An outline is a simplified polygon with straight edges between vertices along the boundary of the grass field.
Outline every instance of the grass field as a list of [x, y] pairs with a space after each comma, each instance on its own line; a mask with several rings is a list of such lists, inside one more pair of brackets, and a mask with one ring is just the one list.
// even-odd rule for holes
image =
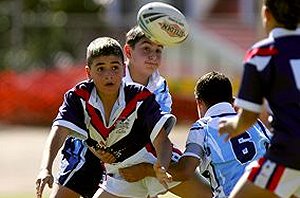
[[[0, 125], [0, 154], [1, 158], [0, 163], [0, 198], [31, 198], [35, 197], [35, 179], [38, 173], [42, 152], [43, 146], [47, 137], [49, 128], [14, 126]], [[186, 132], [188, 128], [184, 126], [179, 126], [171, 133], [170, 137], [173, 143], [183, 150], [184, 145], [186, 138]], [[160, 198], [174, 198], [178, 197], [168, 192], [166, 195], [160, 196]], [[47, 186], [43, 197], [47, 198], [50, 192]], [[54, 167], [54, 172], [56, 172], [57, 162], [59, 158], [57, 158]]]

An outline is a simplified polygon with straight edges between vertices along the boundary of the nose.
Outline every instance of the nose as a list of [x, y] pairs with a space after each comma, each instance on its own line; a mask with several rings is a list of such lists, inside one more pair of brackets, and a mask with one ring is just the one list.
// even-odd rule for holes
[[156, 60], [157, 59], [157, 55], [156, 55], [155, 51], [153, 51], [150, 53], [149, 54], [148, 56], [149, 60]]
[[108, 79], [112, 79], [114, 75], [114, 72], [110, 70], [109, 70], [105, 72], [105, 78]]

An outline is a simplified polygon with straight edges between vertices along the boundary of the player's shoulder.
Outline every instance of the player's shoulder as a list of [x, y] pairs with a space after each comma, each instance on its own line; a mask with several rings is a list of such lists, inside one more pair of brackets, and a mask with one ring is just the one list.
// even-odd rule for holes
[[147, 91], [145, 92], [149, 91], [146, 87], [138, 83], [134, 82], [124, 82], [124, 90], [127, 92], [138, 93], [143, 91]]
[[92, 80], [84, 80], [79, 82], [75, 85], [75, 86], [68, 90], [65, 94], [66, 96], [71, 97], [75, 95], [80, 96], [85, 95], [89, 95], [91, 92], [94, 86], [94, 84]]
[[260, 58], [267, 57], [271, 57], [278, 54], [279, 52], [279, 51], [276, 46], [274, 40], [274, 38], [270, 37], [267, 38], [262, 40], [254, 44], [246, 53], [244, 57], [244, 62], [247, 62], [252, 59], [256, 57], [262, 57]]
[[194, 122], [190, 128], [190, 131], [200, 131], [204, 130], [207, 124], [207, 120], [202, 118], [203, 119], [199, 119], [195, 122]]
[[137, 97], [145, 98], [153, 94], [144, 86], [138, 83], [132, 82], [127, 82], [125, 83], [124, 84], [124, 90], [125, 96], [127, 100], [131, 100], [132, 98]]
[[270, 37], [263, 39], [259, 41], [252, 45], [251, 49], [262, 48], [268, 47], [274, 44], [275, 41], [273, 37]]

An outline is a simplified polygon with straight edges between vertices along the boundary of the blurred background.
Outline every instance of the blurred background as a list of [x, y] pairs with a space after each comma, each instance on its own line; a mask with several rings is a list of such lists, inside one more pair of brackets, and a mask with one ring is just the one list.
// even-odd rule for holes
[[[118, 39], [123, 45], [126, 33], [136, 22], [136, 14], [140, 7], [146, 3], [152, 1], [145, 0], [0, 0], [0, 123], [42, 126], [50, 126], [62, 101], [64, 92], [86, 77], [83, 69], [85, 62], [85, 51], [89, 42], [98, 36], [110, 36]], [[187, 124], [191, 123], [197, 118], [193, 95], [193, 88], [196, 81], [203, 74], [213, 70], [222, 72], [229, 76], [233, 82], [235, 95], [237, 91], [242, 71], [242, 60], [245, 52], [252, 44], [263, 36], [260, 19], [260, 1], [251, 0], [165, 0], [164, 2], [169, 3], [183, 12], [187, 18], [190, 28], [190, 34], [187, 40], [182, 44], [174, 47], [166, 48], [161, 73], [168, 81], [173, 100], [173, 112], [178, 118], [178, 122]]]

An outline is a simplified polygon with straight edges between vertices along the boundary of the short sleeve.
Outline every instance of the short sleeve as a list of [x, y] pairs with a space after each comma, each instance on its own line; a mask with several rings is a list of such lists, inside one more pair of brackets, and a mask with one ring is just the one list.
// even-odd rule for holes
[[187, 139], [186, 144], [186, 149], [183, 155], [184, 156], [192, 156], [201, 159], [203, 159], [205, 154], [204, 150], [205, 132], [204, 127], [200, 125], [197, 122], [193, 124], [193, 125], [190, 129]]
[[72, 90], [67, 92], [64, 96], [64, 100], [62, 105], [60, 106], [58, 114], [53, 123], [53, 126], [57, 125], [59, 126], [63, 126], [70, 129], [76, 133], [73, 135], [81, 137], [85, 139], [87, 138], [87, 128], [85, 123], [84, 110], [83, 105], [79, 96], [77, 95], [76, 95]]

